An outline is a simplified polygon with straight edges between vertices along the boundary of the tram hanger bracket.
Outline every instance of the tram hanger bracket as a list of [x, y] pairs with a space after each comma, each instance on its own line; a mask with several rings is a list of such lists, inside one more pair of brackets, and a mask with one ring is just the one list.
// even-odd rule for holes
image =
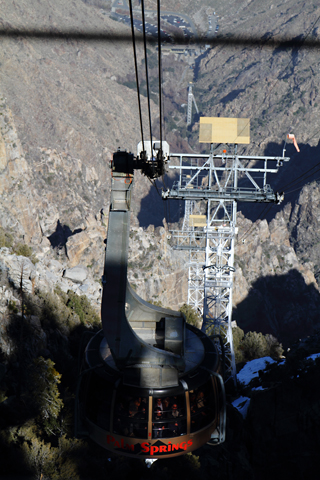
[[118, 151], [114, 153], [112, 162], [111, 163], [111, 169], [113, 173], [122, 173], [128, 175], [133, 175], [134, 170], [141, 170], [144, 175], [151, 179], [155, 179], [165, 174], [165, 165], [168, 161], [168, 157], [165, 157], [161, 149], [157, 150], [156, 157], [148, 158], [147, 153], [144, 151], [140, 152], [139, 156], [135, 157], [132, 153], [118, 149]]

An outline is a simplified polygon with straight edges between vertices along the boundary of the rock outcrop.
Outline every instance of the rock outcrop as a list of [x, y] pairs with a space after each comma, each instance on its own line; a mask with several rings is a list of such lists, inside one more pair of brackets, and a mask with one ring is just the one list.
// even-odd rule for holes
[[147, 230], [137, 227], [131, 227], [129, 250], [129, 269], [128, 278], [131, 284], [136, 290], [138, 294], [148, 301], [159, 302], [164, 306], [174, 309], [178, 309], [182, 304], [186, 302], [187, 296], [188, 268], [186, 261], [187, 257], [183, 253], [173, 249], [169, 244], [169, 232], [166, 223], [164, 222], [166, 226], [155, 229], [150, 226]]
[[[72, 290], [79, 295], [85, 294], [95, 307], [99, 310], [101, 298], [101, 286], [84, 267], [79, 266], [69, 269], [63, 264], [56, 260], [49, 258], [39, 261], [35, 264], [27, 257], [10, 254], [9, 248], [0, 248], [0, 268], [2, 275], [4, 286], [7, 280], [16, 291], [16, 297], [21, 290], [26, 293], [32, 295], [38, 291], [53, 291], [58, 287], [65, 292]], [[7, 287], [0, 294], [0, 302], [8, 304], [11, 297], [7, 292]]]

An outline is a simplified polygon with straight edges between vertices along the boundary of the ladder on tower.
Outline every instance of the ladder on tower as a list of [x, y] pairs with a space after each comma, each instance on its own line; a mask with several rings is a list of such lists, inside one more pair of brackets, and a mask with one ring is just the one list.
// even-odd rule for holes
[[[204, 288], [204, 281], [203, 272], [201, 264], [201, 252], [200, 254], [200, 259], [198, 249], [186, 248], [189, 252], [188, 271], [188, 295], [187, 304], [192, 305], [196, 312], [200, 313], [202, 316], [203, 310]], [[197, 202], [190, 200], [185, 200], [185, 210], [182, 228], [182, 236], [188, 235], [192, 237], [192, 241], [196, 243], [194, 227], [195, 208], [198, 208]]]

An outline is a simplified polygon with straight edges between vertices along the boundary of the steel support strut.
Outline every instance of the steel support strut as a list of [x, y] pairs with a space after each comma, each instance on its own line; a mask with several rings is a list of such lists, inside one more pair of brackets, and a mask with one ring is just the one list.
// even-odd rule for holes
[[173, 231], [174, 248], [189, 251], [188, 303], [203, 315], [202, 329], [209, 335], [220, 335], [224, 338], [226, 379], [236, 379], [236, 373], [231, 322], [232, 318], [232, 292], [234, 268], [234, 249], [237, 230], [236, 223], [237, 201], [272, 203], [280, 203], [284, 197], [282, 193], [274, 192], [267, 182], [267, 173], [276, 173], [284, 161], [289, 161], [288, 157], [237, 156], [237, 147], [235, 144], [233, 154], [214, 155], [212, 147], [209, 155], [171, 154], [170, 159], [178, 159], [177, 164], [169, 167], [178, 173], [178, 179], [170, 190], [163, 192], [163, 199], [185, 199], [185, 214], [182, 231]]

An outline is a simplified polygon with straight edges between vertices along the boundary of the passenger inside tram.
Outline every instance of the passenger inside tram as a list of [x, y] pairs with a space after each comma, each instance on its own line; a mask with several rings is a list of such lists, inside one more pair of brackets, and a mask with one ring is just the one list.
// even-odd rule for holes
[[[147, 438], [148, 434], [148, 421], [149, 397], [136, 397], [128, 395], [122, 387], [116, 393], [113, 411], [113, 432], [125, 436], [130, 436], [140, 438]], [[183, 393], [182, 395], [162, 397], [154, 397], [152, 407], [152, 438], [168, 438], [183, 435], [187, 433], [187, 412], [186, 397]], [[190, 415], [190, 432], [193, 433], [207, 426], [215, 417], [214, 394], [212, 384], [213, 383], [209, 382], [200, 388], [189, 391]], [[98, 405], [92, 405], [89, 415], [95, 423], [99, 417], [99, 424], [103, 425], [105, 428], [109, 428], [109, 423], [107, 412], [110, 412], [110, 407], [106, 408], [110, 403], [110, 399], [107, 406], [105, 398], [98, 397], [99, 400]], [[110, 392], [108, 397], [112, 398], [112, 392]]]

